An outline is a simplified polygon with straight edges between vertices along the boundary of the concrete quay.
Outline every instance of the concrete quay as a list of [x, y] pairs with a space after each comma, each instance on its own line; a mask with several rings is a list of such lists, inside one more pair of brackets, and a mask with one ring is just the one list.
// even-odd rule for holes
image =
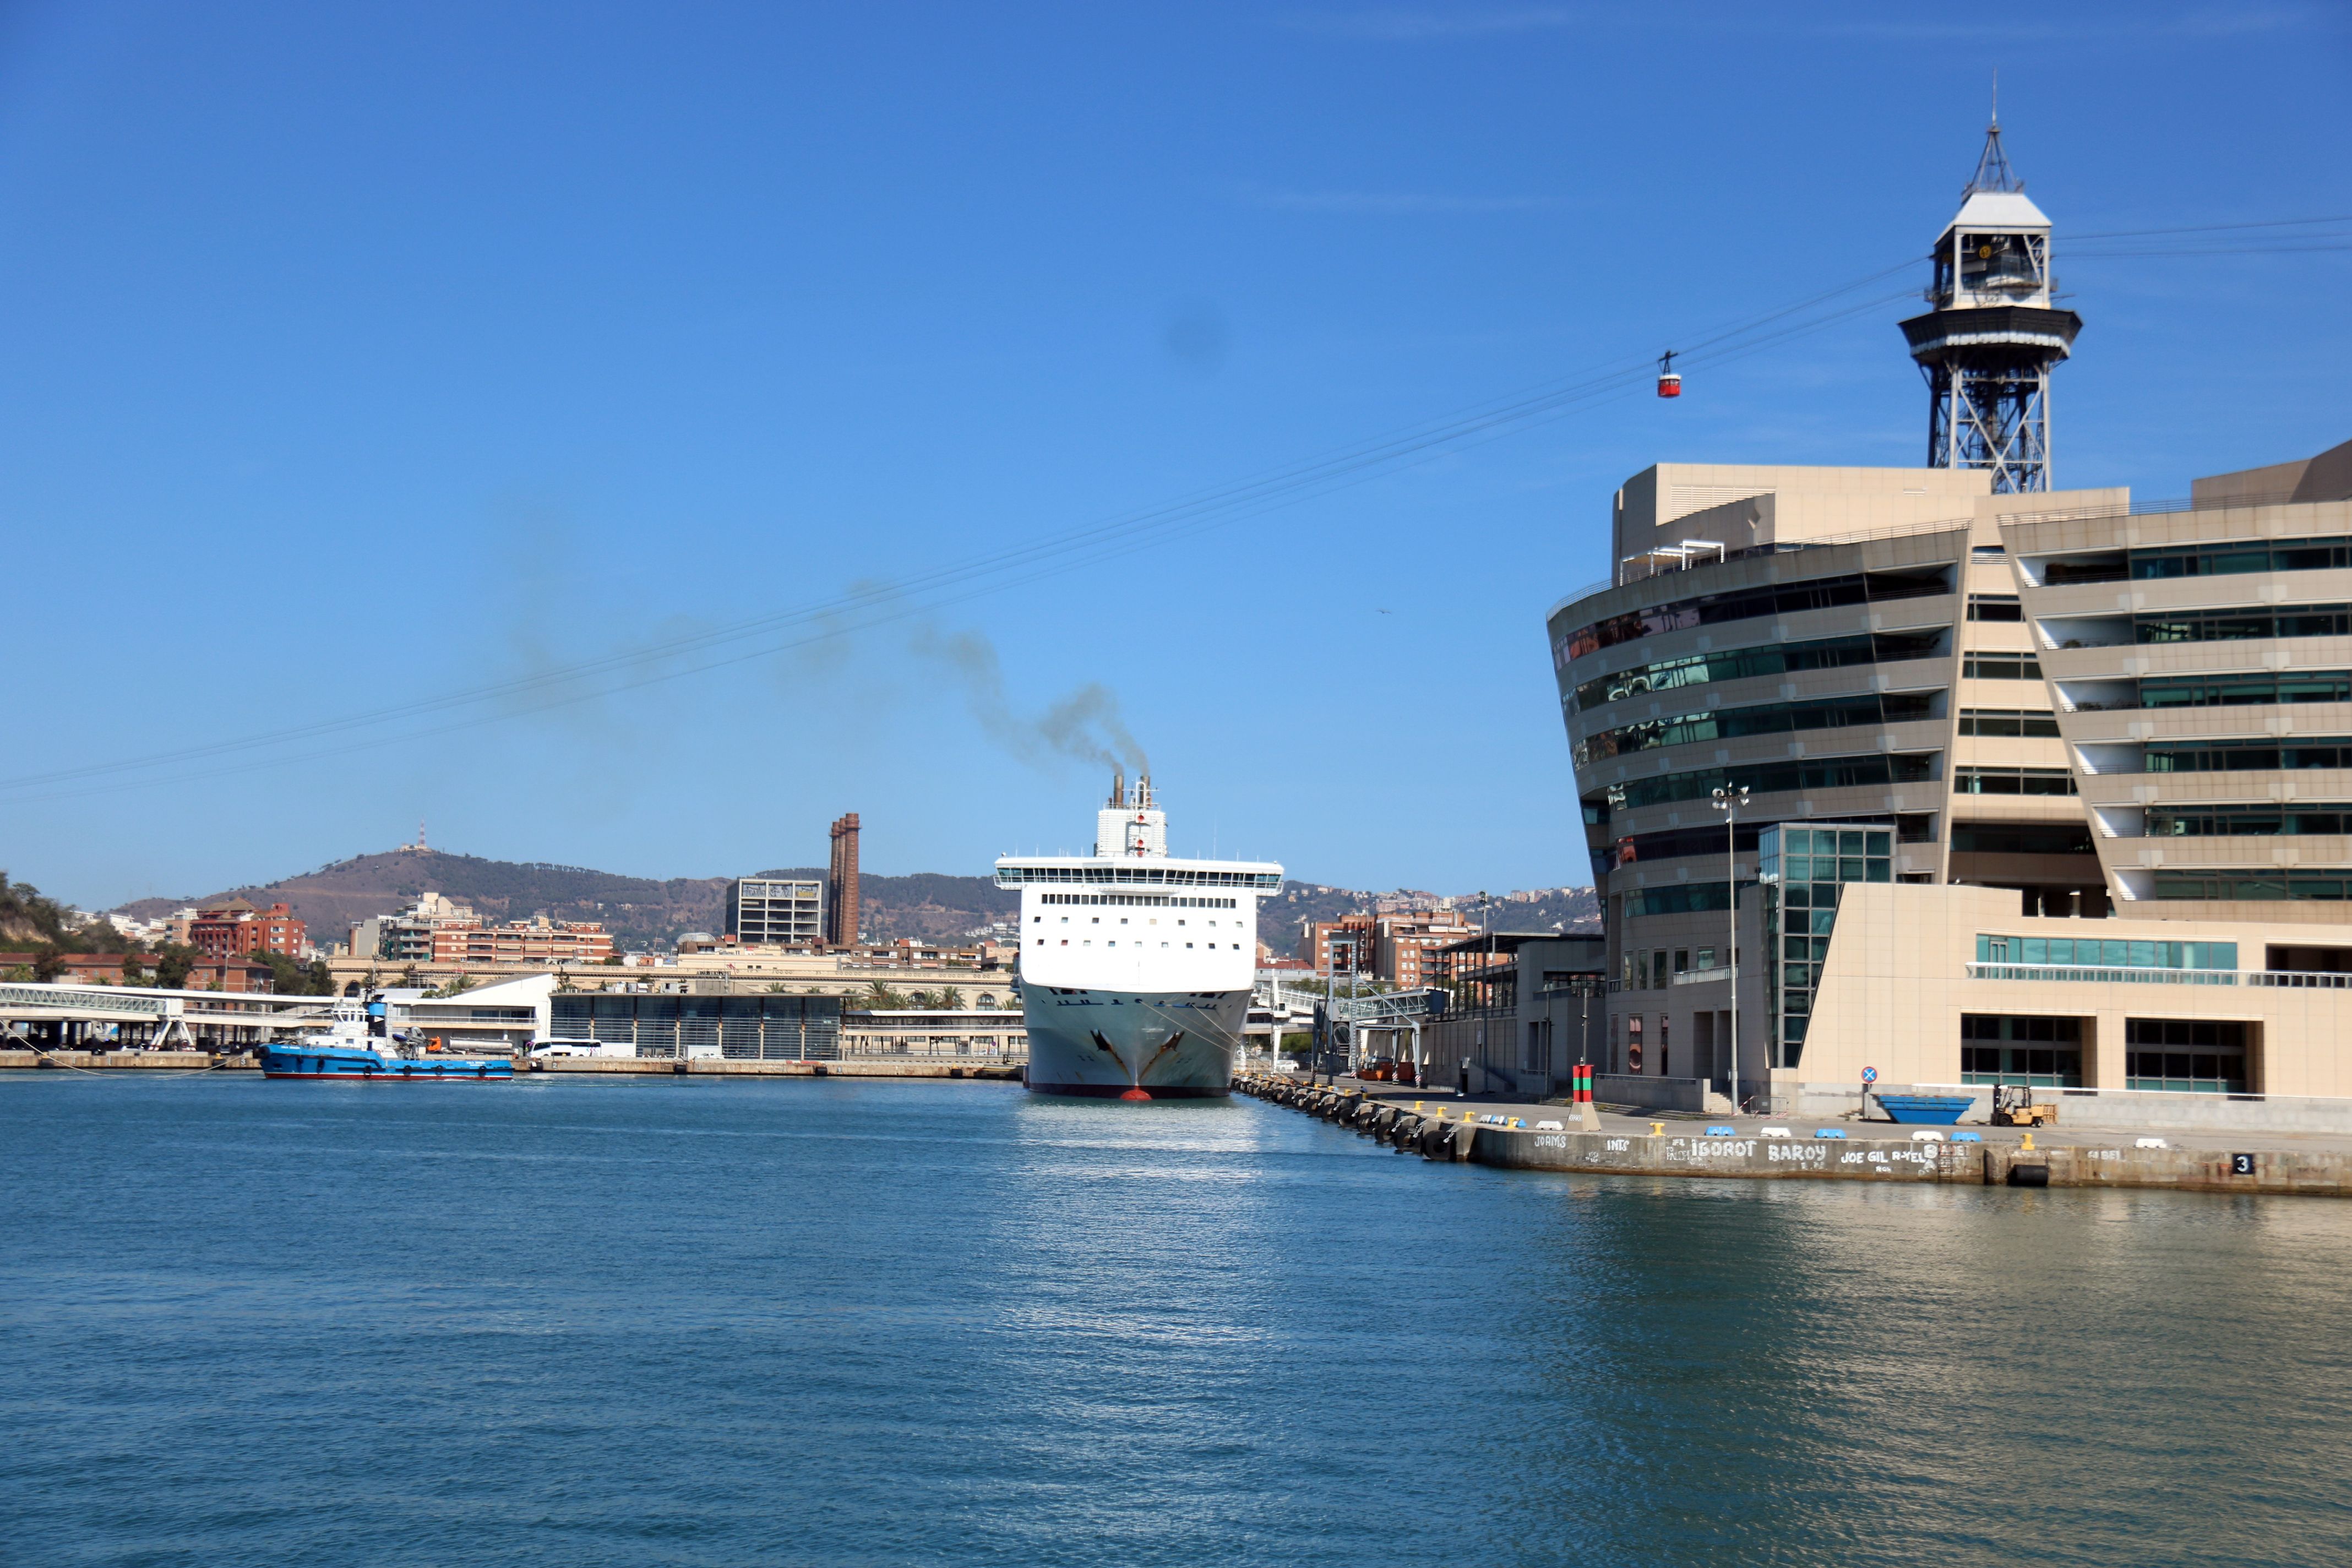
[[9, 1049], [0, 1051], [0, 1069], [163, 1070], [259, 1070], [259, 1058], [247, 1055], [216, 1056], [202, 1051], [161, 1051], [130, 1050], [107, 1051]]
[[[516, 1061], [516, 1071], [553, 1075], [839, 1078], [868, 1079], [963, 1079], [1020, 1082], [1023, 1068], [992, 1061], [857, 1059], [825, 1061], [727, 1059], [723, 1058], [650, 1059], [568, 1058]], [[259, 1057], [247, 1054], [215, 1056], [205, 1052], [51, 1050], [0, 1049], [0, 1069], [258, 1071]]]
[[1238, 1079], [1241, 1091], [1306, 1111], [1424, 1158], [1520, 1169], [1612, 1174], [2049, 1187], [2101, 1187], [2352, 1197], [2352, 1139], [2340, 1135], [2210, 1133], [2152, 1136], [2093, 1129], [1935, 1129], [1887, 1123], [1747, 1117], [1685, 1120], [1599, 1113], [1596, 1131], [1582, 1131], [1576, 1107], [1433, 1097], [1427, 1091], [1349, 1080], [1319, 1087], [1272, 1075]]
[[518, 1069], [551, 1075], [580, 1075], [820, 1078], [1021, 1081], [1022, 1068], [992, 1062], [939, 1059], [746, 1060], [709, 1058], [635, 1059], [629, 1058], [556, 1058], [517, 1063]]

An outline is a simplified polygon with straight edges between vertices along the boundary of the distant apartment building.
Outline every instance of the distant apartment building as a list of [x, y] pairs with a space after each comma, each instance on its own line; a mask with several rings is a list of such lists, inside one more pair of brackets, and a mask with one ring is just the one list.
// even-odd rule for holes
[[732, 882], [728, 897], [725, 935], [738, 945], [807, 946], [824, 941], [824, 884], [816, 879], [744, 878]]
[[1335, 941], [1339, 947], [1339, 973], [1353, 969], [1368, 973], [1372, 970], [1376, 917], [1367, 913], [1353, 913], [1335, 921], [1306, 922], [1296, 955], [1319, 973], [1333, 973]]
[[614, 940], [599, 922], [559, 921], [541, 916], [493, 926], [473, 910], [429, 890], [410, 910], [358, 922], [352, 926], [348, 950], [353, 957], [372, 957], [385, 963], [476, 966], [511, 964], [612, 962]]
[[468, 966], [569, 963], [603, 963], [613, 957], [613, 939], [599, 922], [556, 921], [541, 916], [497, 926], [449, 923], [436, 926], [432, 934], [432, 959], [435, 964]]
[[348, 950], [354, 957], [373, 957], [394, 963], [426, 963], [434, 960], [436, 931], [443, 927], [460, 928], [480, 925], [477, 911], [429, 889], [407, 910], [356, 922], [351, 929]]
[[1440, 914], [1383, 916], [1376, 919], [1374, 936], [1374, 971], [1378, 979], [1408, 988], [1433, 983], [1436, 969], [1428, 957], [1436, 951], [1476, 934], [1476, 928], [1451, 911]]
[[195, 961], [182, 982], [180, 989], [226, 993], [264, 994], [274, 991], [275, 973], [268, 964], [236, 957]]
[[290, 958], [299, 956], [308, 942], [305, 923], [291, 915], [289, 905], [278, 901], [263, 911], [240, 897], [201, 910], [189, 923], [187, 943], [205, 959], [217, 960], [244, 957], [257, 952], [275, 952]]
[[[1383, 982], [1410, 986], [1430, 984], [1434, 974], [1427, 955], [1474, 933], [1476, 929], [1454, 911], [1432, 910], [1423, 912], [1383, 914], [1357, 912], [1334, 921], [1307, 922], [1297, 950], [1297, 958], [1318, 973], [1334, 973], [1334, 942], [1338, 943], [1337, 973], [1354, 971]], [[1354, 957], [1349, 959], [1349, 945], [1353, 944]]]

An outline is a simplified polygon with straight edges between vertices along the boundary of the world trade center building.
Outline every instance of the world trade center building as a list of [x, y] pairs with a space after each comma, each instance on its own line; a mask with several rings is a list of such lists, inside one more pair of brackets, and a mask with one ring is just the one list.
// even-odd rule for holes
[[[1548, 626], [1584, 832], [1609, 930], [1609, 1074], [1692, 1080], [1756, 1109], [1791, 1110], [1855, 1093], [1864, 1066], [1885, 1082], [1980, 1087], [2005, 1080], [2217, 1117], [2230, 1098], [2352, 1097], [2352, 1053], [2338, 1066], [2352, 986], [2352, 442], [2314, 458], [2199, 480], [2188, 500], [2137, 503], [2126, 489], [2000, 493], [1985, 468], [1858, 468], [1661, 464], [1630, 479], [1612, 499], [1611, 578], [1557, 605]], [[1746, 792], [1728, 837], [1716, 792]], [[1735, 1042], [1731, 908], [1737, 886], [1739, 929]]]

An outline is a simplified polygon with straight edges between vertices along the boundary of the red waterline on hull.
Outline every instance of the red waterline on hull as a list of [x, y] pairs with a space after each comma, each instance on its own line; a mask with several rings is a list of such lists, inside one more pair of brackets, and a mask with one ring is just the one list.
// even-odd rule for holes
[[[1111, 1084], [1045, 1084], [1032, 1083], [1026, 1086], [1031, 1092], [1040, 1094], [1128, 1100], [1136, 1094], [1136, 1090]], [[1228, 1098], [1231, 1089], [1186, 1086], [1152, 1086], [1141, 1097], [1147, 1100], [1182, 1098]]]
[[1153, 1098], [1150, 1092], [1138, 1086], [1129, 1089], [1118, 1097], [1121, 1101], [1149, 1101]]

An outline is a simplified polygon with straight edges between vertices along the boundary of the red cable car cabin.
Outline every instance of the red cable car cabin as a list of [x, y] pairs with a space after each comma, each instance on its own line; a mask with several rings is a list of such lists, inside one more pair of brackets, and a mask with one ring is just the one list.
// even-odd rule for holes
[[1675, 354], [1672, 350], [1661, 356], [1656, 395], [1662, 398], [1680, 397], [1682, 389], [1682, 377], [1671, 370], [1671, 363]]

